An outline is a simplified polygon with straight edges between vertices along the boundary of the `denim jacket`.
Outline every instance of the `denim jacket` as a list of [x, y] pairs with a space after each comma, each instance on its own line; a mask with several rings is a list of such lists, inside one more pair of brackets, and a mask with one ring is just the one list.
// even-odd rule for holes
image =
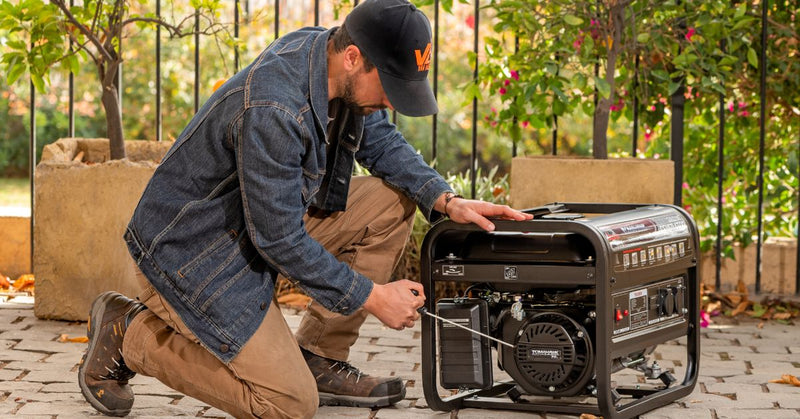
[[347, 315], [362, 306], [372, 289], [372, 281], [340, 262], [307, 234], [302, 218], [310, 206], [329, 211], [344, 211], [354, 160], [414, 200], [429, 220], [441, 216], [431, 208], [438, 196], [451, 189], [437, 172], [429, 167], [388, 120], [388, 112], [380, 111], [363, 118], [340, 106], [329, 126], [327, 75], [327, 39], [334, 29], [306, 28], [277, 39], [256, 60], [225, 83], [207, 101], [176, 140], [149, 181], [124, 236], [136, 264], [205, 347], [226, 363], [232, 360], [260, 325], [272, 300], [276, 274], [281, 273], [329, 310]]

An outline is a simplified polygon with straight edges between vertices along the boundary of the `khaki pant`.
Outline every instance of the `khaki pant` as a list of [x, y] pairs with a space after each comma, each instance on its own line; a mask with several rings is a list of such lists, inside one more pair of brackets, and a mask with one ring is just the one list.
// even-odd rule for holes
[[[137, 276], [143, 289], [138, 297], [148, 308], [134, 318], [126, 332], [123, 348], [124, 360], [133, 371], [156, 378], [168, 386], [238, 417], [312, 417], [319, 406], [315, 380], [307, 366], [297, 344], [318, 355], [345, 361], [367, 314], [363, 309], [350, 316], [341, 316], [328, 311], [316, 303], [312, 303], [294, 336], [274, 301], [257, 331], [232, 361], [226, 365], [204, 348], [167, 303], [153, 288], [140, 272]], [[305, 220], [308, 233], [339, 259], [377, 283], [387, 283], [410, 234], [415, 210], [413, 202], [378, 179], [371, 177], [354, 177], [351, 182], [346, 211], [324, 216], [306, 215]]]

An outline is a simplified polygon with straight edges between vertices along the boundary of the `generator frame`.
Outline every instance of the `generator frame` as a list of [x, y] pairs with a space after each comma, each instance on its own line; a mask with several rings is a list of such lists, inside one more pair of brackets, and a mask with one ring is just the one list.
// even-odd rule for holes
[[[699, 319], [700, 303], [697, 260], [699, 248], [697, 228], [691, 218], [682, 208], [670, 205], [567, 203], [554, 203], [524, 211], [534, 214], [534, 219], [529, 221], [493, 220], [496, 232], [575, 233], [584, 236], [594, 248], [596, 258], [593, 266], [558, 266], [543, 264], [525, 266], [536, 273], [536, 280], [529, 283], [536, 288], [594, 287], [596, 301], [595, 342], [596, 403], [575, 402], [557, 398], [541, 401], [510, 397], [516, 384], [513, 380], [497, 381], [487, 390], [463, 390], [454, 395], [442, 398], [438, 392], [439, 376], [437, 372], [437, 321], [428, 316], [422, 316], [422, 376], [425, 399], [432, 410], [449, 411], [466, 408], [477, 408], [576, 414], [588, 413], [602, 416], [608, 419], [635, 417], [690, 394], [696, 385], [699, 365]], [[609, 243], [597, 227], [567, 218], [562, 219], [544, 218], [555, 212], [579, 214], [610, 214], [639, 208], [646, 206], [665, 206], [675, 208], [688, 220], [694, 254], [687, 260], [678, 260], [668, 267], [684, 276], [686, 284], [686, 322], [666, 327], [656, 333], [629, 339], [613, 341], [612, 292], [638, 285], [630, 282], [629, 276], [615, 273], [610, 258], [613, 252]], [[682, 381], [666, 382], [664, 386], [646, 389], [620, 386], [612, 387], [612, 360], [649, 346], [654, 346], [686, 335], [686, 372]], [[421, 249], [421, 279], [427, 299], [425, 305], [427, 311], [436, 312], [435, 283], [442, 281], [461, 281], [456, 279], [434, 279], [432, 272], [437, 241], [444, 233], [455, 230], [469, 232], [482, 230], [473, 224], [461, 224], [446, 220], [435, 224], [425, 237]], [[491, 282], [469, 277], [465, 282]]]

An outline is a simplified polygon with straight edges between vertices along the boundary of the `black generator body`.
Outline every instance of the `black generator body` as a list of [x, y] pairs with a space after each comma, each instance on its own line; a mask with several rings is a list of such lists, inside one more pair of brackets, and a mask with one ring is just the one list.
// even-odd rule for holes
[[[422, 373], [424, 396], [431, 409], [443, 411], [472, 408], [601, 415], [607, 419], [634, 417], [690, 394], [696, 383], [699, 365], [699, 329], [698, 234], [693, 220], [683, 209], [670, 205], [557, 203], [527, 210], [535, 219], [521, 222], [496, 220], [493, 232], [447, 220], [434, 225], [424, 239], [421, 254], [421, 278], [427, 298], [425, 309], [450, 322], [422, 316]], [[661, 368], [651, 354], [658, 344], [686, 337], [685, 376], [677, 378], [669, 368]], [[438, 282], [456, 282], [456, 295], [433, 299]], [[636, 377], [634, 383], [626, 386], [612, 379], [612, 374], [625, 370]], [[494, 366], [502, 370], [503, 379], [495, 379]], [[455, 323], [481, 333], [472, 333], [452, 324]]]

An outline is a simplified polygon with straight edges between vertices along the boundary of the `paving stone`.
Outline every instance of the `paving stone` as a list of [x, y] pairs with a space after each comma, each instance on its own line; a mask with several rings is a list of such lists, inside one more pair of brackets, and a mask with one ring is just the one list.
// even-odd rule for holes
[[705, 408], [689, 408], [677, 407], [673, 405], [657, 409], [639, 416], [640, 419], [673, 419], [677, 418], [686, 419], [714, 419], [711, 409]]
[[800, 417], [800, 413], [794, 410], [778, 409], [747, 409], [726, 407], [716, 409], [716, 415], [718, 419], [761, 419], [768, 418], [773, 419], [792, 418], [796, 418]]

